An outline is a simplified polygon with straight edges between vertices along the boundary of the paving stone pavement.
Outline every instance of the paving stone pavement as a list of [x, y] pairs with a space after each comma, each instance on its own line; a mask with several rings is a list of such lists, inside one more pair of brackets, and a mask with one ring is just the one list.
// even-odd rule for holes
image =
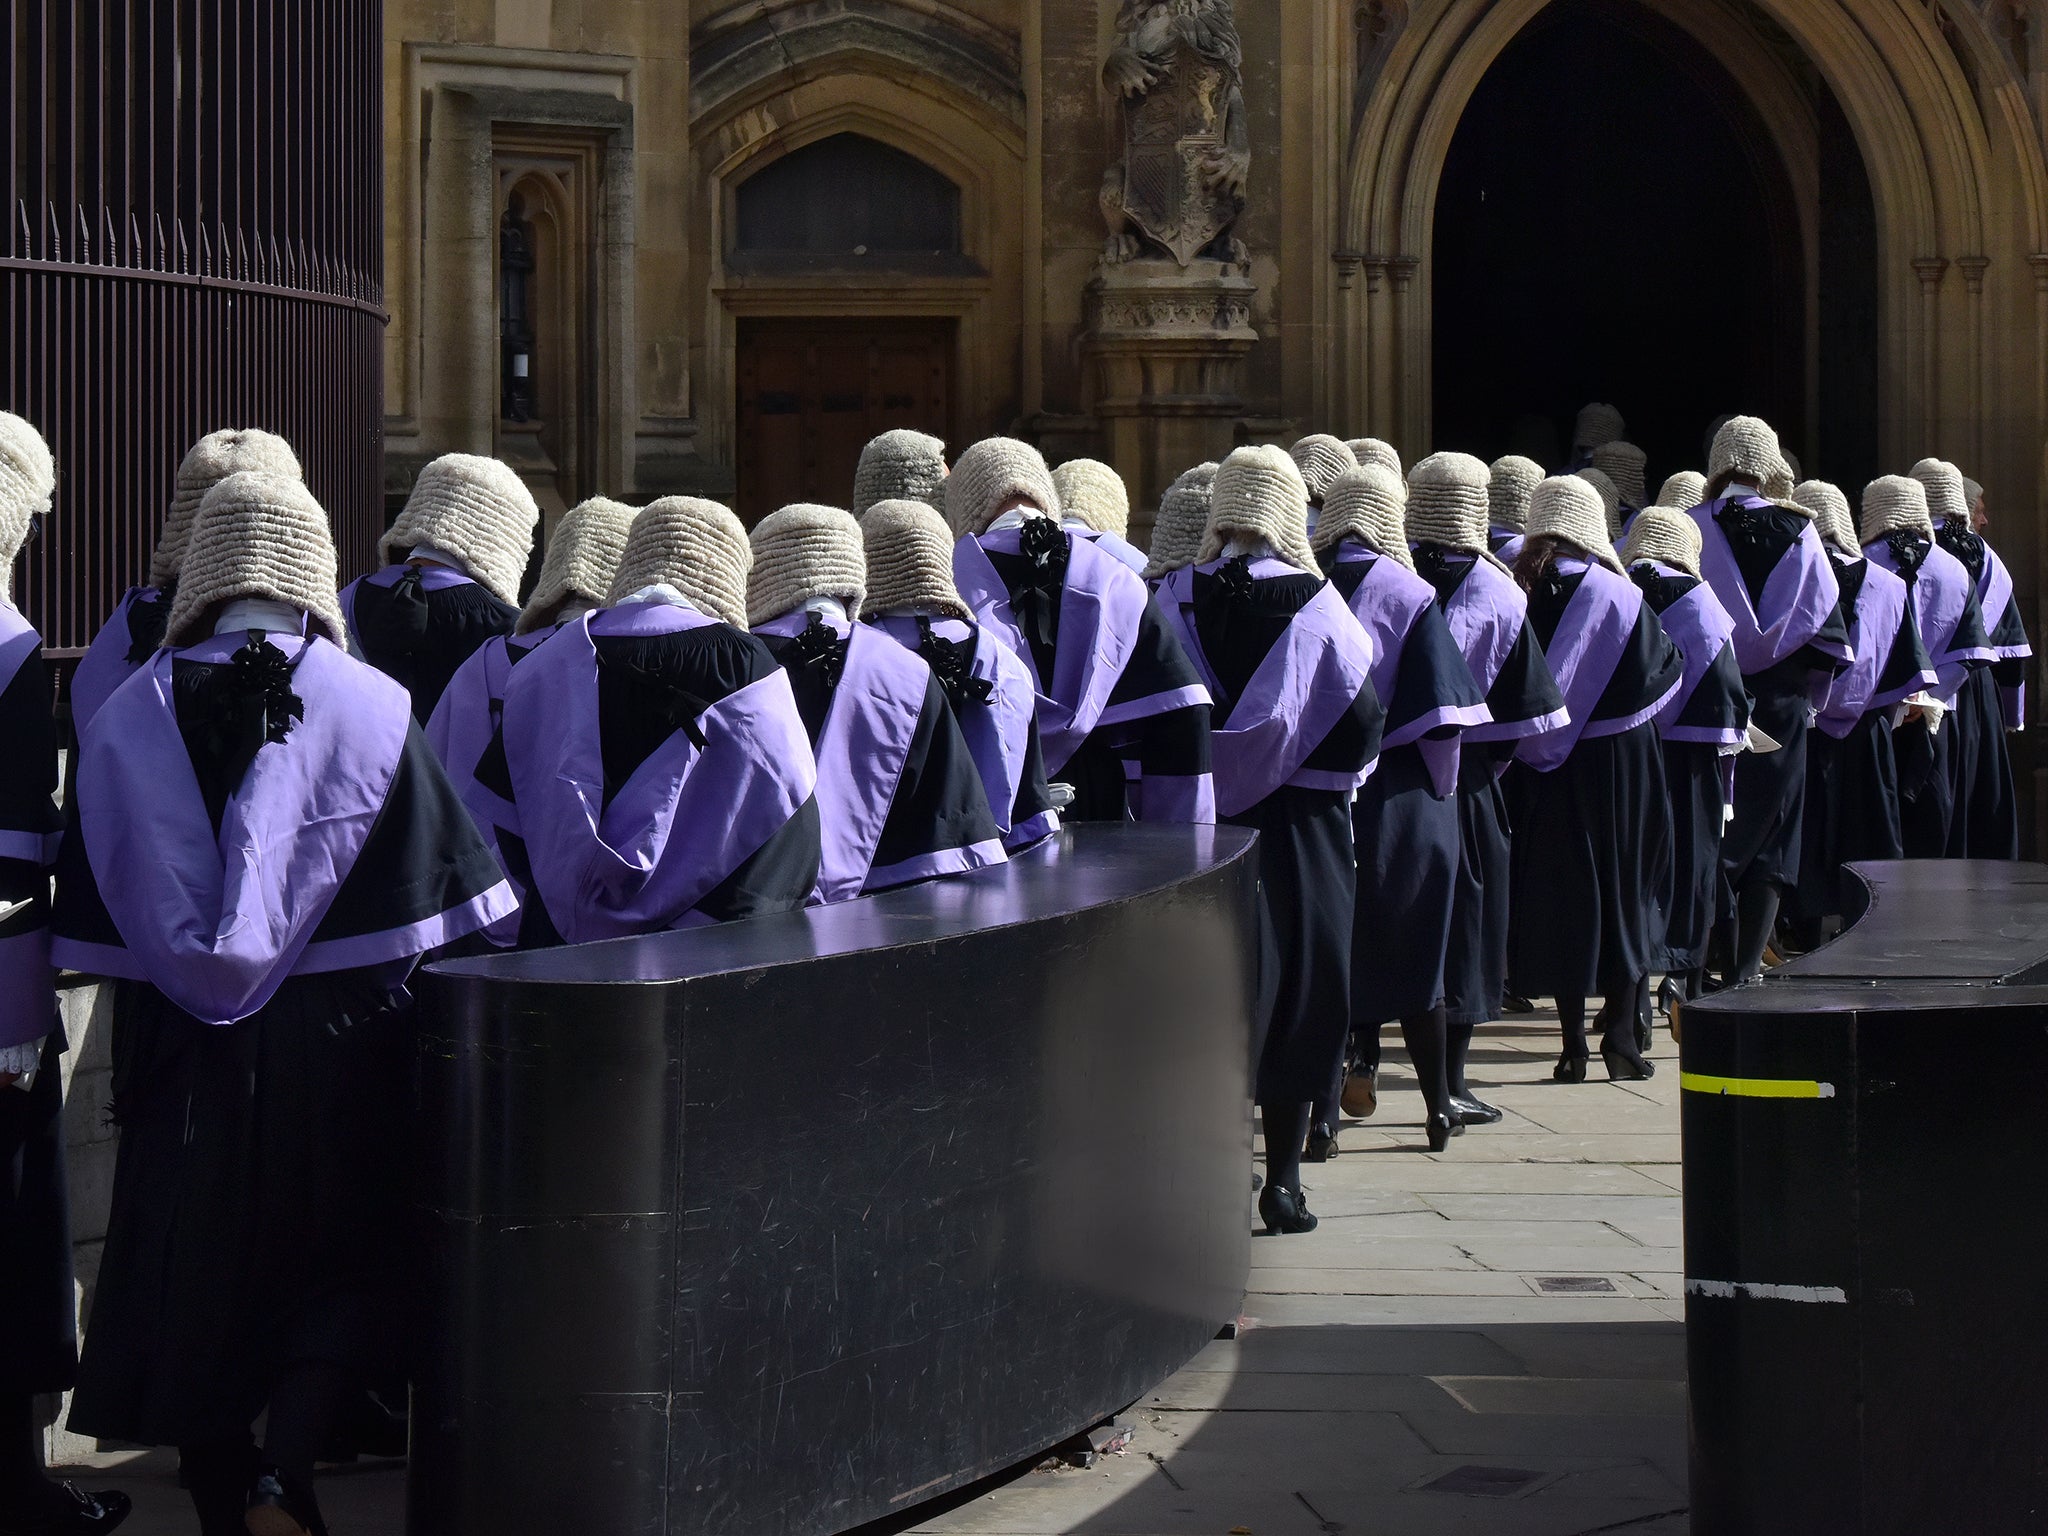
[[[1553, 1016], [1543, 1012], [1484, 1029], [1475, 1045], [1472, 1082], [1508, 1112], [1502, 1125], [1469, 1132], [1436, 1157], [1423, 1148], [1419, 1099], [1391, 1029], [1378, 1116], [1346, 1127], [1338, 1159], [1304, 1169], [1317, 1233], [1255, 1240], [1245, 1326], [1236, 1340], [1218, 1342], [1126, 1415], [1138, 1430], [1129, 1451], [1086, 1470], [1025, 1471], [907, 1527], [919, 1536], [1231, 1536], [1591, 1536], [1677, 1536], [1687, 1528], [1676, 1051], [1660, 1027], [1652, 1082], [1612, 1084], [1559, 1085], [1548, 1080], [1558, 1041]], [[102, 1457], [80, 1480], [130, 1490], [139, 1505], [123, 1536], [189, 1536], [194, 1527], [167, 1456]], [[321, 1492], [335, 1536], [402, 1536], [403, 1471], [388, 1466], [324, 1475]]]

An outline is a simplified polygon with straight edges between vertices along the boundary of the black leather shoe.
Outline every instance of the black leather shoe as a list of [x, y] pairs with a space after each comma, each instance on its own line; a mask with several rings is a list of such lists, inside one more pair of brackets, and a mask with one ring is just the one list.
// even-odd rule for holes
[[1502, 1110], [1470, 1095], [1451, 1095], [1450, 1104], [1455, 1115], [1467, 1126], [1492, 1124], [1500, 1122], [1504, 1117]]
[[1269, 1184], [1260, 1194], [1258, 1207], [1260, 1216], [1268, 1234], [1304, 1233], [1315, 1230], [1319, 1220], [1309, 1211], [1302, 1191]]
[[1504, 1014], [1527, 1014], [1534, 1012], [1534, 1005], [1531, 999], [1518, 994], [1506, 993], [1502, 1001], [1502, 1010]]
[[[1609, 1080], [1624, 1081], [1648, 1080], [1654, 1076], [1655, 1066], [1637, 1051], [1630, 1050], [1626, 1042], [1607, 1042], [1602, 1044], [1601, 1053]], [[1580, 1066], [1583, 1080], [1583, 1061]]]
[[1303, 1157], [1304, 1162], [1322, 1163], [1333, 1159], [1339, 1152], [1337, 1134], [1327, 1123], [1318, 1121], [1312, 1126], [1306, 1141]]
[[1553, 1080], [1560, 1083], [1583, 1083], [1587, 1080], [1588, 1058], [1586, 1054], [1574, 1055], [1567, 1052], [1562, 1054], [1553, 1070]]
[[86, 1492], [69, 1483], [49, 1484], [48, 1501], [39, 1517], [23, 1528], [26, 1536], [84, 1536], [88, 1533], [111, 1532], [127, 1518], [133, 1508], [129, 1495], [116, 1490]]
[[311, 1488], [289, 1488], [278, 1471], [271, 1467], [260, 1475], [253, 1490], [246, 1516], [246, 1526], [249, 1536], [329, 1536]]
[[1432, 1113], [1425, 1123], [1425, 1128], [1428, 1146], [1431, 1152], [1444, 1152], [1451, 1137], [1463, 1136], [1465, 1128], [1463, 1120], [1449, 1115]]

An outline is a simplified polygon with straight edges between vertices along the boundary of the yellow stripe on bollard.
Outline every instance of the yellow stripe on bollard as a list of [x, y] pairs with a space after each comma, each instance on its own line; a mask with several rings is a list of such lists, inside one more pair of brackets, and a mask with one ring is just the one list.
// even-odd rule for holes
[[1683, 1091], [1717, 1095], [1773, 1099], [1829, 1099], [1836, 1096], [1833, 1084], [1815, 1081], [1737, 1078], [1682, 1071], [1680, 1082]]

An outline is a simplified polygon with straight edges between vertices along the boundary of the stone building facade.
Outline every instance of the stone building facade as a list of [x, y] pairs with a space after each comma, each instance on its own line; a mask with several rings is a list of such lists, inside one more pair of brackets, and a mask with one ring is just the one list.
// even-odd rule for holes
[[[556, 507], [594, 490], [642, 497], [683, 489], [732, 497], [750, 517], [798, 495], [838, 500], [858, 442], [885, 425], [927, 426], [957, 443], [1000, 429], [1117, 462], [1144, 504], [1194, 454], [1313, 429], [1385, 436], [1412, 457], [1433, 447], [1546, 450], [1586, 397], [1620, 403], [1661, 474], [1699, 464], [1699, 432], [1720, 410], [1765, 409], [1809, 468], [1849, 485], [1934, 451], [1990, 486], [1997, 537], [2030, 601], [2040, 596], [2043, 421], [2048, 417], [2048, 48], [2040, 0], [1236, 0], [387, 0], [387, 480], [397, 494], [422, 458], [452, 448], [506, 455]], [[1188, 187], [1130, 183], [1202, 236], [1200, 202], [1238, 190], [1225, 230], [1204, 251], [1145, 237], [1135, 262], [1105, 261], [1118, 210], [1107, 177], [1161, 147]], [[1234, 23], [1240, 65], [1201, 79], [1199, 49], [1166, 49], [1136, 78], [1112, 62], [1139, 30]], [[1211, 184], [1235, 130], [1249, 151], [1240, 176]]]

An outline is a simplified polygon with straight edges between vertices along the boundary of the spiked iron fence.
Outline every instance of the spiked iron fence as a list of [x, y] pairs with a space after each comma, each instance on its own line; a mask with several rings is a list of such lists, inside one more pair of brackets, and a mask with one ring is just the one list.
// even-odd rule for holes
[[55, 655], [76, 654], [145, 566], [185, 447], [216, 427], [265, 427], [293, 442], [311, 489], [330, 513], [345, 570], [366, 565], [381, 524], [382, 25], [380, 0], [0, 0], [0, 135], [6, 139], [5, 232], [0, 234], [0, 404], [31, 419], [50, 440], [61, 473], [52, 530], [27, 552], [16, 593]]

